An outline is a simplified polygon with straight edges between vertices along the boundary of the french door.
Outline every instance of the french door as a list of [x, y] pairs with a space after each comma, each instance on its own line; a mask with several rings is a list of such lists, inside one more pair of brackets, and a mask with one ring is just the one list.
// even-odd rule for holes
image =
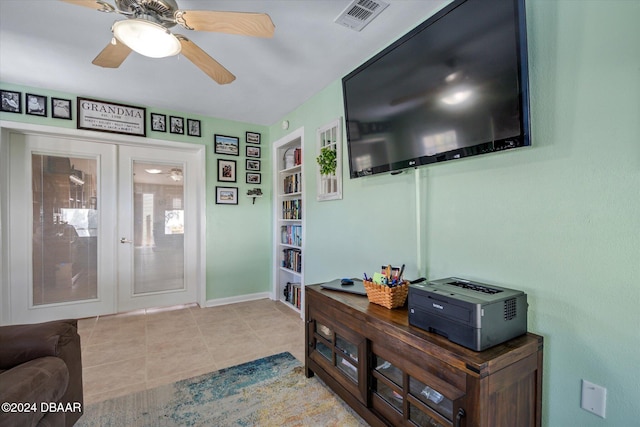
[[197, 155], [171, 149], [159, 149], [151, 150], [147, 148], [122, 146], [119, 152], [119, 163], [118, 264], [118, 306], [120, 311], [151, 307], [188, 303], [196, 301], [197, 243], [198, 234], [194, 226], [197, 222], [195, 175]]
[[34, 134], [12, 134], [9, 144], [9, 232], [8, 247], [10, 318], [12, 323], [44, 321], [59, 318], [79, 318], [163, 305], [197, 302], [198, 224], [195, 184], [198, 174], [198, 154], [171, 148], [137, 147]]

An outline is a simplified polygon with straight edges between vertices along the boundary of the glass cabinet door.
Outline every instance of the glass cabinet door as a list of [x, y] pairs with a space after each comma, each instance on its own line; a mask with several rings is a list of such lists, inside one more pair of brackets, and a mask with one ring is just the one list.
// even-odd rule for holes
[[315, 313], [310, 313], [309, 332], [309, 340], [308, 357], [318, 363], [322, 368], [331, 373], [341, 384], [362, 401], [365, 401], [366, 393], [364, 386], [363, 376], [365, 372], [362, 362], [365, 339], [346, 329], [337, 328], [322, 316]]
[[461, 398], [464, 394], [455, 388], [434, 377], [431, 381], [421, 381], [399, 368], [393, 361], [374, 353], [372, 359], [372, 367], [370, 376], [372, 399], [372, 406], [393, 425], [401, 425], [437, 427], [452, 427], [454, 422], [452, 414], [455, 404], [455, 400]]

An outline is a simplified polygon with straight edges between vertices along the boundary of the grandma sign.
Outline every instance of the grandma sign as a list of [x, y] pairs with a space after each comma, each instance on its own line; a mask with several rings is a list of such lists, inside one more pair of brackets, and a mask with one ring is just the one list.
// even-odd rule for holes
[[146, 109], [144, 108], [105, 102], [77, 97], [77, 107], [78, 115], [77, 128], [91, 130], [141, 136], [146, 136]]

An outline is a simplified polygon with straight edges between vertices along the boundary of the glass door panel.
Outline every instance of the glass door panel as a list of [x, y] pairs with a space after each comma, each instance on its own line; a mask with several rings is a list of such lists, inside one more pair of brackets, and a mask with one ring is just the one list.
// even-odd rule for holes
[[32, 302], [33, 306], [75, 301], [96, 299], [98, 295], [97, 268], [97, 252], [99, 232], [98, 190], [96, 184], [97, 159], [33, 154], [31, 159], [33, 220], [32, 249]]
[[133, 211], [134, 233], [134, 278], [133, 291], [134, 295], [163, 291], [184, 289], [184, 235], [185, 231], [184, 210], [184, 193], [183, 168], [181, 164], [157, 164], [133, 161], [134, 207]]

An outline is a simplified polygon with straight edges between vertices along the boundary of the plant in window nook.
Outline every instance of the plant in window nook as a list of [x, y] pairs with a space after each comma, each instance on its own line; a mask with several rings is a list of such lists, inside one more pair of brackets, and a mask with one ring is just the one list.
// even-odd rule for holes
[[329, 147], [322, 147], [320, 154], [316, 159], [320, 167], [320, 173], [327, 176], [335, 174], [337, 165], [336, 156], [336, 150]]

